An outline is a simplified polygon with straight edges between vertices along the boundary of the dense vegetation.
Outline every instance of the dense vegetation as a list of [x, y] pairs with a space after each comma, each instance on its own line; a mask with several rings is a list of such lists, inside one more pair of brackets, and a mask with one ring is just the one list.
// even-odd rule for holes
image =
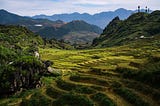
[[43, 40], [40, 36], [36, 35], [30, 31], [23, 27], [19, 26], [8, 26], [0, 25], [0, 61], [0, 78], [1, 76], [0, 83], [0, 95], [3, 96], [7, 96], [18, 91], [22, 91], [22, 89], [27, 89], [34, 88], [38, 86], [41, 86], [40, 79], [43, 74], [47, 71], [47, 67], [45, 62], [40, 60], [41, 59], [36, 58], [34, 52], [38, 51], [38, 47], [41, 47], [60, 48], [66, 49], [71, 47], [66, 44], [67, 43], [56, 41], [58, 40], [51, 39], [53, 40]]
[[46, 70], [46, 69], [45, 65], [41, 61], [34, 57], [34, 52], [37, 51], [38, 51], [38, 46], [43, 44], [43, 39], [38, 36], [35, 35], [30, 31], [25, 28], [18, 26], [17, 27], [13, 26], [0, 26], [0, 45], [1, 43], [0, 50], [0, 78], [1, 76], [0, 83], [0, 95], [2, 96], [6, 96], [21, 90], [24, 89], [35, 88], [39, 83], [40, 85], [39, 81], [42, 73], [43, 74]]
[[[1, 95], [5, 93], [5, 96], [16, 92], [17, 93], [7, 98], [0, 99], [0, 105], [11, 105], [15, 106], [17, 105], [26, 106], [24, 105], [30, 106], [41, 105], [39, 106], [47, 105], [51, 106], [57, 105], [64, 106], [62, 105], [73, 106], [142, 106], [160, 106], [160, 83], [159, 85], [160, 77], [160, 41], [159, 30], [155, 29], [160, 26], [158, 24], [157, 27], [152, 30], [148, 36], [146, 33], [145, 37], [149, 37], [152, 32], [154, 37], [153, 36], [152, 41], [150, 38], [140, 39], [134, 41], [127, 44], [125, 44], [129, 40], [123, 40], [124, 44], [117, 47], [115, 42], [113, 47], [103, 48], [99, 48], [83, 50], [66, 50], [51, 48], [54, 41], [45, 40], [41, 42], [35, 42], [30, 39], [27, 40], [27, 43], [18, 43], [19, 47], [17, 48], [14, 43], [9, 40], [2, 40], [2, 46], [0, 46], [0, 58], [1, 56], [0, 74], [1, 78], [0, 83], [0, 91]], [[159, 11], [156, 11], [151, 14], [141, 13], [134, 14], [125, 21], [130, 20], [130, 25], [134, 24], [140, 27], [138, 21], [142, 18], [136, 18], [142, 16], [151, 18], [156, 22], [152, 22], [153, 26], [157, 23], [157, 19], [159, 19]], [[113, 20], [114, 22], [110, 23], [108, 30], [104, 30], [104, 33], [115, 33], [118, 24], [123, 23], [123, 21], [119, 21], [118, 17]], [[42, 60], [50, 60], [49, 63], [44, 62], [38, 59], [33, 56], [33, 51], [39, 50]], [[46, 68], [50, 65], [51, 72], [44, 75]], [[1, 35], [5, 35], [12, 29], [11, 27], [9, 31], [1, 30]], [[37, 39], [42, 39], [30, 33], [31, 37], [36, 40]], [[15, 31], [11, 31], [10, 36], [14, 32], [14, 35], [20, 31], [16, 29]], [[40, 85], [44, 85], [37, 89], [28, 90]], [[23, 92], [18, 92], [20, 88], [24, 89]], [[7, 29], [8, 27], [4, 26], [0, 29]], [[27, 36], [26, 31], [23, 36]], [[18, 27], [11, 26], [15, 29]], [[21, 38], [17, 41], [21, 42]], [[101, 47], [99, 43], [97, 47]], [[6, 38], [2, 36], [1, 39]], [[146, 27], [147, 23], [143, 26]], [[130, 34], [128, 37], [132, 37]], [[36, 45], [35, 47], [32, 45]], [[23, 79], [27, 79], [24, 81]]]
[[50, 39], [52, 38], [61, 39], [65, 39], [63, 40], [68, 41], [72, 43], [72, 44], [76, 42], [77, 43], [89, 43], [87, 42], [91, 43], [94, 38], [99, 36], [100, 33], [102, 33], [102, 29], [94, 25], [91, 25], [83, 21], [71, 21], [73, 22], [69, 22], [65, 24], [60, 27], [47, 27], [42, 29], [37, 32], [39, 34], [44, 38]]
[[142, 38], [144, 41], [144, 39], [153, 40], [158, 39], [156, 38], [160, 32], [160, 11], [158, 10], [151, 13], [151, 14], [140, 12], [141, 13], [136, 13], [132, 15], [127, 19], [123, 21], [121, 20], [117, 17], [112, 20], [107, 26], [104, 30], [100, 37], [93, 40], [93, 46], [101, 47], [112, 46], [119, 45], [123, 45], [137, 41], [141, 42]]

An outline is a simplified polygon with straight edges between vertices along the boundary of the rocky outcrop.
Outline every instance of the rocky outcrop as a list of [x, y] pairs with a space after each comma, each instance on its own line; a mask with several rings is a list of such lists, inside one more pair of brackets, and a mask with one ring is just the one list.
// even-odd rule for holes
[[42, 83], [40, 81], [41, 76], [47, 72], [47, 67], [48, 67], [52, 64], [48, 62], [43, 62], [38, 59], [31, 56], [25, 56], [27, 57], [23, 57], [18, 60], [17, 60], [11, 64], [10, 64], [4, 68], [3, 73], [2, 75], [1, 73], [0, 86], [0, 95], [9, 95], [14, 93], [18, 91], [22, 91], [24, 89], [29, 89], [33, 88], [40, 87]]

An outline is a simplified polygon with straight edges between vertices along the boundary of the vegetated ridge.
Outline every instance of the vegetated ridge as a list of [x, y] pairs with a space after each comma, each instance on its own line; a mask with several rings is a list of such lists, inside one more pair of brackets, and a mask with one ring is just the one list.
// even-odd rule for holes
[[148, 39], [150, 40], [154, 40], [158, 39], [160, 32], [160, 11], [157, 10], [149, 14], [144, 12], [136, 13], [132, 15], [127, 19], [122, 21], [122, 20], [119, 19], [119, 17], [115, 17], [106, 27], [100, 37], [97, 37], [97, 38], [93, 40], [93, 44], [92, 45], [97, 47], [101, 47], [114, 46], [124, 45], [135, 42], [143, 42], [143, 41]]
[[[49, 64], [52, 69], [46, 76], [41, 77], [42, 87], [38, 89], [27, 90], [23, 92], [17, 93], [7, 98], [0, 99], [0, 105], [4, 106], [5, 105], [36, 106], [53, 106], [55, 105], [62, 106], [66, 105], [71, 106], [132, 106], [159, 106], [160, 104], [160, 64], [160, 47], [159, 32], [155, 32], [155, 28], [149, 33], [153, 33], [154, 37], [152, 38], [144, 36], [140, 36], [141, 39], [128, 43], [124, 40], [125, 44], [115, 45], [111, 45], [111, 47], [101, 48], [106, 46], [99, 46], [99, 41], [97, 47], [98, 48], [83, 50], [63, 50], [40, 46], [39, 51], [42, 60], [50, 60], [50, 63], [55, 63], [53, 65]], [[12, 74], [5, 74], [7, 73], [18, 72], [14, 69], [20, 70], [24, 68], [22, 76], [26, 75], [24, 71], [32, 70], [31, 66], [32, 67], [39, 67], [34, 61], [34, 65], [29, 64], [29, 69], [26, 68], [26, 63], [33, 63], [25, 60], [27, 58], [19, 58], [25, 61], [17, 61], [22, 64], [23, 67], [15, 67], [14, 64], [18, 62], [10, 63], [10, 68], [6, 71], [1, 71], [0, 75], [3, 76], [0, 82], [2, 87], [7, 87], [6, 79], [12, 78]], [[157, 23], [157, 18], [159, 21], [159, 12], [155, 11], [152, 17], [153, 21], [153, 25]], [[130, 25], [134, 24], [136, 27], [141, 22], [139, 18], [136, 21], [130, 21]], [[8, 56], [3, 56], [0, 50], [1, 55], [8, 64], [7, 58], [11, 51], [4, 53]], [[114, 31], [114, 24], [112, 29], [110, 24], [110, 32]], [[132, 19], [137, 17], [137, 13], [136, 16], [132, 15]], [[143, 13], [138, 13], [139, 17]], [[115, 21], [120, 20], [117, 18], [115, 18]], [[37, 78], [37, 74], [33, 77]], [[35, 70], [39, 70], [36, 68], [32, 69]], [[7, 81], [12, 82], [12, 79]], [[22, 83], [16, 82], [20, 85]], [[5, 30], [7, 28], [3, 26]], [[4, 34], [4, 31], [0, 32]], [[2, 51], [8, 51], [3, 49]], [[0, 68], [1, 70], [5, 68]], [[43, 69], [43, 67], [39, 68]]]
[[[54, 21], [52, 21], [45, 19], [31, 19], [33, 18], [19, 16], [15, 14], [10, 13], [4, 10], [0, 10], [0, 24], [7, 25], [18, 25], [26, 27], [32, 31], [40, 35], [44, 38], [51, 39], [53, 38], [58, 39], [63, 39], [67, 41], [69, 41], [73, 44], [75, 42], [85, 43], [89, 42], [91, 43], [94, 38], [99, 36], [100, 33], [102, 33], [102, 29], [94, 25], [91, 25], [83, 21], [74, 21], [66, 23], [62, 21], [58, 20]], [[73, 36], [72, 32], [73, 33], [77, 34], [75, 35], [77, 36]], [[91, 39], [88, 39], [89, 38]]]
[[22, 90], [23, 89], [27, 89], [34, 88], [37, 86], [41, 86], [40, 79], [47, 71], [48, 64], [47, 61], [42, 61], [41, 62], [40, 57], [35, 57], [35, 52], [39, 53], [39, 47], [46, 48], [52, 48], [67, 49], [72, 48], [72, 47], [65, 43], [53, 39], [49, 40], [42, 39], [39, 35], [36, 35], [32, 32], [26, 28], [21, 26], [8, 26], [0, 25], [0, 71], [0, 75], [1, 79], [0, 80], [0, 95], [3, 96], [7, 96]]

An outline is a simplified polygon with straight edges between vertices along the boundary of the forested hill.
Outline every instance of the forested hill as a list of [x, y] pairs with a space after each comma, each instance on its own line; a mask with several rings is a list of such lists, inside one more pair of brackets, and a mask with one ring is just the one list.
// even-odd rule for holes
[[53, 39], [51, 40], [44, 40], [38, 35], [36, 35], [32, 32], [24, 27], [20, 26], [8, 26], [0, 25], [0, 78], [1, 76], [0, 83], [0, 97], [3, 96], [7, 96], [12, 94], [18, 91], [22, 91], [22, 89], [27, 89], [34, 88], [38, 86], [41, 86], [40, 80], [41, 76], [47, 72], [47, 67], [52, 64], [48, 61], [43, 61], [40, 59], [39, 52], [39, 47], [48, 48], [61, 48], [66, 49], [64, 48], [69, 48], [68, 44]]
[[[55, 39], [53, 38], [59, 39], [63, 39], [66, 41], [70, 41], [71, 43], [76, 42], [80, 42], [85, 43], [89, 42], [91, 43], [94, 38], [99, 36], [100, 33], [102, 33], [102, 29], [94, 25], [89, 24], [83, 21], [80, 21], [80, 20], [68, 22], [66, 23], [60, 20], [52, 21], [45, 19], [34, 19], [27, 17], [20, 16], [9, 12], [5, 10], [0, 10], [0, 24], [5, 25], [19, 25], [25, 27], [38, 34], [42, 37], [44, 38], [51, 39]], [[73, 35], [74, 33], [74, 37]]]
[[12, 94], [23, 89], [27, 89], [34, 88], [41, 85], [39, 82], [41, 75], [46, 72], [47, 68], [43, 62], [34, 56], [34, 52], [38, 51], [38, 46], [42, 45], [43, 43], [43, 41], [41, 37], [33, 34], [32, 32], [23, 27], [19, 26], [6, 26], [0, 25], [0, 71], [0, 75], [1, 79], [0, 80], [0, 95], [3, 96], [7, 96]]
[[50, 21], [46, 19], [34, 19], [27, 17], [20, 16], [9, 12], [5, 10], [0, 10], [0, 24], [5, 25], [18, 25], [26, 27], [34, 32], [36, 32], [45, 27], [54, 26], [54, 27], [59, 26], [63, 24], [65, 23], [62, 21], [57, 20], [59, 21]]
[[42, 35], [42, 37], [48, 38], [52, 38], [54, 37], [58, 39], [58, 38], [62, 38], [67, 34], [71, 32], [77, 32], [77, 33], [82, 31], [89, 32], [93, 32], [99, 34], [102, 32], [102, 29], [94, 25], [91, 25], [81, 20], [75, 20], [77, 21], [73, 21], [65, 24], [60, 27], [54, 28], [56, 27], [47, 27], [37, 32]]
[[127, 19], [123, 21], [118, 18], [120, 17], [115, 17], [104, 30], [100, 37], [99, 37], [95, 39], [94, 40], [92, 45], [95, 46], [99, 47], [114, 46], [119, 45], [123, 45], [131, 43], [138, 41], [142, 42], [147, 39], [154, 40], [155, 40], [159, 39], [160, 33], [160, 11], [157, 10], [149, 14], [150, 13], [139, 12], [141, 13], [136, 13], [132, 15]]

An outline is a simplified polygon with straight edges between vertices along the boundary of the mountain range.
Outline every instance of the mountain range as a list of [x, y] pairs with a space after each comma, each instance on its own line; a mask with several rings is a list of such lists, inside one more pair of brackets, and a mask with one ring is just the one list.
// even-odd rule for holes
[[[32, 17], [32, 18], [37, 19], [48, 19], [53, 21], [60, 20], [61, 20], [65, 22], [69, 22], [73, 20], [82, 20], [87, 22], [87, 23], [96, 25], [102, 28], [104, 28], [114, 17], [119, 16], [121, 20], [125, 19], [136, 11], [128, 10], [121, 8], [118, 9], [114, 11], [111, 11], [98, 13], [91, 15], [87, 13], [85, 13], [81, 14], [77, 12], [69, 14], [57, 14], [49, 16], [45, 15], [37, 15]], [[142, 11], [144, 11], [143, 9]]]
[[[45, 19], [35, 19], [27, 17], [23, 17], [9, 12], [5, 10], [0, 10], [0, 24], [5, 25], [18, 25], [26, 27], [32, 31], [40, 35], [45, 38], [51, 39], [54, 38], [59, 39], [63, 39], [72, 42], [72, 43], [77, 42], [79, 41], [84, 43], [89, 42], [91, 42], [95, 37], [99, 36], [102, 31], [102, 29], [94, 25], [89, 24], [84, 21], [75, 21], [67, 22], [67, 23], [60, 20], [52, 21]], [[77, 36], [73, 36], [73, 32], [75, 35]], [[73, 39], [70, 39], [71, 38]]]

